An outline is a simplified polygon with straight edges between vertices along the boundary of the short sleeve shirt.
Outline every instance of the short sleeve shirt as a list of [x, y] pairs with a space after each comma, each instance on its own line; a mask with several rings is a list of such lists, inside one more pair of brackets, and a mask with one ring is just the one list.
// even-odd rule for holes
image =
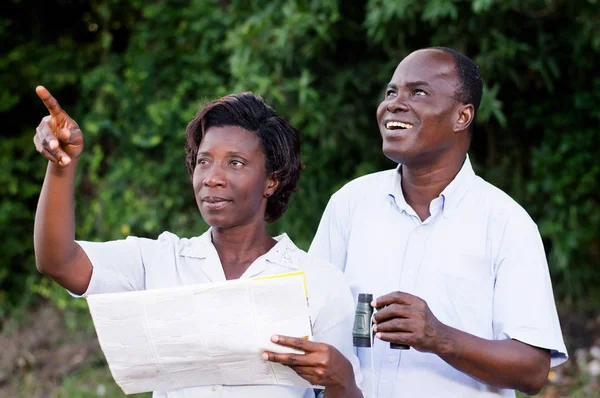
[[[372, 293], [375, 298], [394, 291], [403, 291], [425, 299], [435, 316], [443, 323], [479, 337], [492, 340], [512, 339], [550, 350], [552, 366], [558, 365], [568, 359], [557, 315], [545, 253], [537, 227], [522, 207], [503, 192], [476, 176], [468, 158], [455, 178], [430, 205], [430, 217], [423, 222], [405, 200], [402, 192], [400, 168], [364, 176], [349, 183], [333, 195], [328, 204], [309, 252], [339, 267], [345, 274], [355, 298], [358, 293]], [[490, 387], [455, 369], [434, 354], [391, 349], [388, 343], [376, 339], [374, 349], [358, 348], [367, 395], [381, 398], [402, 397], [515, 397], [515, 391]]]
[[[78, 241], [90, 259], [93, 266], [91, 281], [83, 296], [100, 293], [119, 292], [181, 286], [214, 282], [226, 280], [220, 260], [211, 239], [211, 229], [202, 235], [191, 239], [181, 238], [169, 232], [162, 233], [157, 240], [133, 237], [122, 240], [101, 243]], [[332, 265], [308, 255], [294, 245], [287, 234], [275, 238], [278, 242], [271, 250], [253, 262], [240, 279], [279, 274], [304, 270], [307, 280], [310, 312], [315, 340], [333, 345], [350, 360], [354, 367], [357, 384], [361, 379], [359, 366], [352, 344], [352, 329], [354, 317], [354, 302], [343, 274]], [[219, 397], [226, 398], [258, 397], [263, 398], [287, 398], [314, 397], [314, 390], [286, 386], [268, 385], [236, 386], [211, 385], [185, 388], [173, 391], [154, 392], [153, 398]]]

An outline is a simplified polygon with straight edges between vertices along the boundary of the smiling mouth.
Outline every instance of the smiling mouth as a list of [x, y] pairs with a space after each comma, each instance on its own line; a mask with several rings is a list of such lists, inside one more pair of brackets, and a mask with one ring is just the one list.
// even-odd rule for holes
[[386, 122], [385, 127], [389, 130], [406, 130], [410, 129], [414, 126], [413, 125], [409, 123], [400, 122], [396, 121], [390, 121]]

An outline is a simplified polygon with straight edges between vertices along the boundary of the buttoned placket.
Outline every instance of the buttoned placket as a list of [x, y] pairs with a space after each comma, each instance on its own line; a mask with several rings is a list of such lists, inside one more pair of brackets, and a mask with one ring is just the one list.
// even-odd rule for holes
[[[402, 262], [402, 270], [397, 290], [411, 294], [416, 294], [418, 283], [419, 272], [425, 255], [427, 240], [434, 221], [442, 212], [442, 206], [438, 205], [439, 202], [432, 205], [430, 210], [432, 214], [429, 218], [422, 222], [412, 208], [401, 210], [406, 216], [410, 217], [415, 222], [415, 226], [409, 235], [406, 244], [405, 256]], [[396, 376], [402, 360], [402, 354], [404, 350], [390, 348], [390, 344], [386, 344], [381, 362], [381, 375], [379, 380], [377, 397], [386, 398], [392, 398], [395, 390]]]

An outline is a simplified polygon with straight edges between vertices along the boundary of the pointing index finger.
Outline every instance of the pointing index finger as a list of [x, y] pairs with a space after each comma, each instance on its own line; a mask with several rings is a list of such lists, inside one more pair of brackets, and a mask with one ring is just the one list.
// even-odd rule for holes
[[64, 117], [66, 114], [60, 106], [57, 101], [45, 87], [41, 86], [36, 86], [36, 93], [43, 102], [52, 117]]

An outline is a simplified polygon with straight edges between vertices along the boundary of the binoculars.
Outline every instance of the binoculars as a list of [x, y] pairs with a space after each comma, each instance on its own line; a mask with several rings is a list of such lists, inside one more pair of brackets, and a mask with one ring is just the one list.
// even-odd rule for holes
[[[371, 303], [374, 295], [366, 293], [360, 293], [358, 296], [358, 300], [355, 315], [355, 319], [353, 329], [353, 345], [356, 347], [371, 347], [371, 329], [373, 310]], [[390, 343], [390, 348], [395, 349], [409, 349], [410, 347], [404, 344], [400, 344]]]

